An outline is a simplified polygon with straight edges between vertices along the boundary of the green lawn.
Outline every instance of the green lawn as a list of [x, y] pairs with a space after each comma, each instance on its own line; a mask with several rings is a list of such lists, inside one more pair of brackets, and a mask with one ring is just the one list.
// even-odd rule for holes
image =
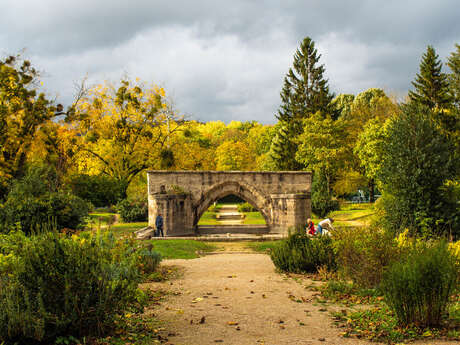
[[271, 249], [272, 249], [276, 246], [279, 241], [265, 241], [261, 242], [249, 242], [246, 244], [248, 248], [249, 248], [256, 252], [267, 253], [269, 253]]
[[264, 218], [260, 212], [256, 211], [257, 212], [244, 212], [245, 216], [243, 223], [243, 224], [248, 225], [265, 225], [266, 223]]
[[191, 259], [198, 258], [202, 254], [208, 252], [213, 251], [217, 248], [215, 245], [208, 243], [199, 241], [182, 239], [174, 239], [169, 240], [155, 240], [145, 241], [148, 243], [152, 243], [155, 251], [159, 252], [164, 259]]
[[198, 225], [219, 225], [220, 223], [220, 222], [216, 220], [215, 215], [216, 217], [216, 213], [212, 212], [205, 211], [198, 223]]

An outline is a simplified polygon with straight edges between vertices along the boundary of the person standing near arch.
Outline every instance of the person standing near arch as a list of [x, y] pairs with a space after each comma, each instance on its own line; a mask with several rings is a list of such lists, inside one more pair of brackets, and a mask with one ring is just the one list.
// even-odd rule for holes
[[159, 212], [156, 218], [155, 222], [156, 232], [157, 236], [160, 236], [161, 233], [161, 237], [164, 237], [163, 228], [163, 218], [161, 214], [161, 212]]

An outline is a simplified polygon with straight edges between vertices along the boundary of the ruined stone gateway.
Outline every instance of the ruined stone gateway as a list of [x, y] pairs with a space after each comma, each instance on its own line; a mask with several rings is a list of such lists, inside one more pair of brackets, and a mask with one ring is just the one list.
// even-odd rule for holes
[[226, 172], [216, 171], [148, 171], [148, 192], [149, 226], [154, 227], [156, 217], [159, 211], [163, 215], [165, 236], [184, 236], [197, 234], [197, 222], [212, 203], [228, 195], [235, 195], [245, 200], [258, 209], [265, 219], [269, 233], [276, 234], [287, 234], [290, 227], [304, 226], [311, 213], [311, 172], [256, 172], [230, 171]]

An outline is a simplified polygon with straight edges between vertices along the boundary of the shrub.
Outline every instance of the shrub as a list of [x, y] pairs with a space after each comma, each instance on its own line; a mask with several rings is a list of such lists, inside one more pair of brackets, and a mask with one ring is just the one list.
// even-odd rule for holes
[[60, 336], [70, 336], [100, 335], [113, 325], [116, 315], [136, 307], [140, 292], [137, 287], [139, 279], [136, 263], [126, 244], [117, 241], [109, 234], [99, 234], [69, 237], [53, 232], [27, 237], [21, 232], [15, 232], [10, 235], [0, 235], [0, 341], [25, 344], [51, 341]]
[[439, 326], [446, 312], [450, 297], [456, 287], [458, 276], [458, 270], [453, 256], [445, 242], [438, 242], [414, 246], [411, 252], [403, 261], [394, 263], [385, 274], [382, 284], [382, 289], [384, 293], [386, 302], [395, 313], [400, 323], [405, 326], [412, 324], [424, 327]]
[[337, 229], [334, 233], [334, 249], [337, 256], [337, 260], [340, 272], [348, 279], [351, 279], [358, 287], [365, 288], [373, 288], [378, 286], [381, 281], [384, 272], [392, 260], [396, 260], [399, 256], [399, 251], [392, 236], [380, 229], [368, 227], [366, 228], [349, 228], [345, 227]]
[[142, 248], [136, 252], [139, 269], [141, 273], [145, 274], [149, 274], [155, 272], [159, 265], [162, 259], [161, 254], [155, 251], [150, 248]]
[[14, 224], [19, 223], [23, 231], [28, 234], [39, 229], [43, 223], [53, 223], [58, 229], [67, 228], [76, 229], [82, 226], [85, 217], [87, 216], [90, 209], [90, 205], [79, 197], [65, 192], [56, 190], [50, 185], [49, 180], [48, 172], [41, 169], [31, 169], [27, 175], [20, 180], [14, 182], [5, 202], [0, 211], [0, 222], [6, 230]]
[[319, 236], [311, 240], [307, 235], [300, 233], [290, 234], [288, 238], [279, 242], [273, 249], [271, 253], [271, 258], [275, 266], [282, 271], [298, 273], [308, 272], [312, 273], [317, 272], [318, 267], [325, 266], [331, 271], [336, 269], [336, 263], [332, 245], [332, 239], [328, 236]]
[[313, 178], [312, 187], [312, 197], [311, 195], [312, 210], [318, 217], [323, 218], [331, 211], [339, 210], [340, 206], [338, 200], [332, 200], [325, 175], [320, 172], [314, 174]]
[[145, 221], [148, 219], [148, 206], [146, 201], [142, 200], [130, 200], [126, 199], [119, 202], [116, 206], [117, 211], [119, 212], [121, 217], [124, 222], [128, 222]]
[[238, 204], [237, 208], [239, 213], [240, 212], [254, 212], [258, 210], [253, 206], [247, 202], [244, 203], [240, 204]]
[[83, 199], [92, 203], [96, 207], [103, 207], [115, 204], [122, 199], [123, 191], [119, 182], [107, 176], [101, 175], [92, 175], [80, 174], [71, 177], [69, 185], [72, 190], [73, 194]]

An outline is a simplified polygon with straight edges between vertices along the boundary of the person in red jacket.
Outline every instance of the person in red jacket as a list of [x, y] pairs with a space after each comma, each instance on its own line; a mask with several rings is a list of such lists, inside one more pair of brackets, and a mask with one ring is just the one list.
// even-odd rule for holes
[[314, 236], [316, 234], [316, 230], [314, 224], [310, 218], [307, 219], [306, 231], [307, 235]]

